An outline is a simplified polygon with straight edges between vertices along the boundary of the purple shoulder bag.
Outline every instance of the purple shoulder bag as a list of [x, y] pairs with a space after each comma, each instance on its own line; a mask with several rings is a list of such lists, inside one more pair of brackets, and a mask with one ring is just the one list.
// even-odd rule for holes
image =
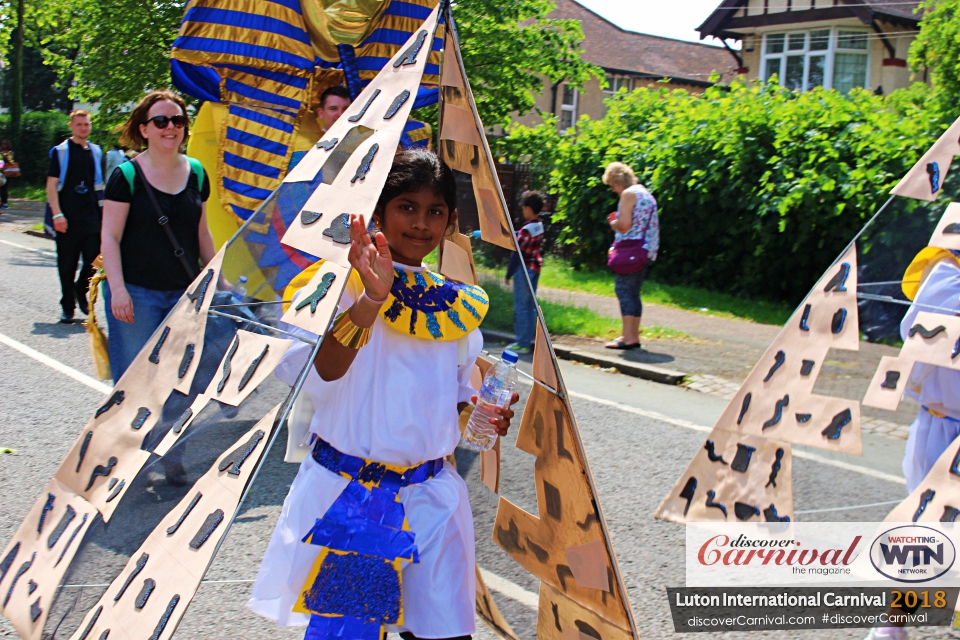
[[652, 220], [653, 212], [649, 216], [641, 238], [617, 241], [612, 244], [608, 251], [607, 265], [615, 274], [622, 275], [633, 273], [644, 269], [648, 262], [648, 253], [644, 246], [646, 234]]

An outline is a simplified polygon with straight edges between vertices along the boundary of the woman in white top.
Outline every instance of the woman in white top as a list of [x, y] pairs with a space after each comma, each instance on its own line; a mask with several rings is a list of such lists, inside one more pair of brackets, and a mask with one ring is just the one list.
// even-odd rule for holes
[[[642, 241], [649, 262], [656, 259], [659, 246], [659, 222], [656, 200], [644, 186], [639, 184], [634, 171], [624, 163], [614, 162], [607, 166], [601, 181], [620, 197], [618, 210], [608, 215], [608, 222], [615, 235], [615, 243], [626, 241]], [[647, 268], [645, 266], [631, 273], [619, 273], [615, 275], [615, 292], [619, 302], [623, 325], [623, 334], [605, 345], [608, 349], [631, 350], [640, 348], [640, 327], [642, 312], [640, 292]]]
[[[307, 638], [347, 637], [379, 639], [383, 631], [400, 632], [404, 638], [465, 638], [474, 632], [475, 584], [473, 524], [466, 485], [454, 469], [442, 463], [460, 441], [458, 413], [476, 399], [468, 380], [483, 344], [478, 328], [489, 302], [481, 288], [448, 280], [423, 268], [422, 261], [456, 225], [456, 183], [451, 170], [429, 151], [408, 151], [397, 156], [373, 216], [378, 232], [372, 242], [361, 217], [352, 219], [350, 261], [360, 278], [352, 278], [340, 301], [341, 314], [325, 339], [302, 391], [309, 394], [316, 410], [309, 427], [316, 440], [291, 487], [258, 574], [248, 607], [284, 626], [308, 624]], [[291, 383], [306, 362], [308, 346], [290, 348], [276, 374]], [[503, 436], [514, 413], [506, 407], [492, 423]]]

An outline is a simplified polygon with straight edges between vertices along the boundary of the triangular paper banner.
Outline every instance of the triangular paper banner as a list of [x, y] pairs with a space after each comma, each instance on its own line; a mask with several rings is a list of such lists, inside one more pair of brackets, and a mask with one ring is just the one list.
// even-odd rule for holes
[[448, 28], [445, 40], [441, 80], [440, 126], [438, 154], [453, 170], [469, 175], [478, 212], [478, 220], [467, 220], [461, 211], [460, 230], [466, 232], [480, 230], [482, 239], [508, 249], [515, 250], [512, 229], [493, 161], [475, 104], [471, 88], [465, 77], [461, 55], [458, 47], [455, 30]]
[[[637, 638], [636, 627], [575, 420], [556, 362], [555, 354], [538, 307], [538, 329], [535, 362], [536, 377], [556, 391], [535, 383], [523, 414], [516, 447], [536, 456], [535, 479], [540, 519], [500, 497], [493, 535], [495, 542], [542, 582], [538, 621], [538, 638], [578, 638], [586, 636], [584, 629], [593, 629], [604, 638]], [[472, 228], [461, 210], [460, 225], [464, 232], [480, 229], [482, 239], [515, 251], [519, 249], [460, 54], [455, 22], [449, 8], [444, 16], [447, 28], [441, 74], [441, 118], [439, 154], [454, 170], [469, 175], [478, 210], [477, 226]], [[519, 278], [514, 286], [529, 286], [526, 278]], [[478, 590], [478, 611], [483, 607]]]
[[279, 406], [277, 406], [230, 447], [196, 483], [179, 504], [170, 512], [130, 559], [125, 567], [86, 616], [72, 639], [106, 637], [103, 632], [110, 629], [110, 636], [137, 637], [154, 630], [152, 637], [166, 639], [172, 637], [230, 525], [252, 474], [269, 443], [274, 430]]
[[317, 144], [285, 178], [284, 184], [300, 182], [317, 183], [316, 188], [282, 238], [282, 244], [348, 267], [349, 236], [346, 229], [350, 214], [361, 214], [370, 219], [390, 169], [406, 123], [420, 86], [431, 48], [428, 42], [437, 30], [441, 3], [431, 13], [423, 25], [391, 59]]
[[778, 521], [793, 517], [791, 458], [789, 442], [860, 455], [862, 451], [859, 402], [812, 393], [816, 380], [830, 349], [858, 350], [859, 342], [857, 303], [857, 253], [853, 243], [826, 272], [784, 326], [717, 421], [712, 432], [654, 516], [679, 523], [710, 520], [729, 521]]
[[[897, 357], [883, 356], [863, 400], [863, 405], [894, 411], [898, 408], [903, 392], [909, 383], [916, 363], [960, 371], [960, 319], [950, 310], [957, 306], [946, 291], [942, 301], [937, 301], [941, 309], [919, 310]], [[952, 203], [947, 206], [930, 239], [928, 246], [946, 249], [960, 248], [960, 223], [960, 203]], [[920, 286], [927, 276], [943, 262], [956, 265], [958, 259], [947, 251], [931, 253], [928, 265], [912, 284], [915, 289]], [[934, 411], [949, 411], [945, 407], [931, 406]], [[921, 373], [912, 375], [923, 379]]]
[[793, 519], [792, 462], [790, 445], [763, 438], [741, 435], [715, 428], [692, 460], [676, 485], [657, 510], [655, 517], [682, 524], [690, 521], [757, 522]]
[[891, 191], [893, 195], [901, 196], [921, 200], [934, 201], [939, 194], [945, 181], [955, 155], [960, 155], [960, 119], [957, 119], [941, 136]]
[[859, 336], [856, 290], [857, 284], [856, 248], [852, 245], [824, 275], [788, 321], [728, 405], [715, 426], [725, 430], [859, 455], [862, 451], [860, 432], [859, 405], [856, 401], [814, 394], [813, 389], [829, 349], [859, 350]]

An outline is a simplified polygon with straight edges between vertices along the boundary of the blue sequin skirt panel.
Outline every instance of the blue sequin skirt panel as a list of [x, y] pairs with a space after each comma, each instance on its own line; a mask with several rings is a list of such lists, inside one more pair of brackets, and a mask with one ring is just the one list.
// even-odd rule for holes
[[[409, 631], [420, 637], [451, 637], [474, 634], [475, 583], [475, 559], [473, 521], [465, 483], [449, 464], [438, 475], [426, 482], [401, 489], [399, 495], [410, 527], [415, 533], [420, 563], [404, 565], [403, 573], [404, 626], [399, 628], [388, 627], [390, 631]], [[260, 567], [248, 607], [281, 626], [307, 625], [309, 616], [291, 612], [321, 548], [301, 541], [305, 532], [314, 527], [317, 518], [325, 514], [347, 486], [348, 480], [329, 471], [307, 456], [291, 487]]]

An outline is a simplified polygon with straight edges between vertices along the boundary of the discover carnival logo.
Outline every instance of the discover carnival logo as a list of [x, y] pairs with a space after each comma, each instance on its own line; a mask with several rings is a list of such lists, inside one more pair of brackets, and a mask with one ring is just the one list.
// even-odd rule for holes
[[875, 569], [884, 576], [898, 582], [915, 583], [931, 581], [947, 573], [951, 568], [956, 558], [956, 549], [951, 540], [944, 534], [929, 527], [914, 525], [907, 525], [893, 528], [883, 533], [874, 540], [870, 547], [869, 558]]

